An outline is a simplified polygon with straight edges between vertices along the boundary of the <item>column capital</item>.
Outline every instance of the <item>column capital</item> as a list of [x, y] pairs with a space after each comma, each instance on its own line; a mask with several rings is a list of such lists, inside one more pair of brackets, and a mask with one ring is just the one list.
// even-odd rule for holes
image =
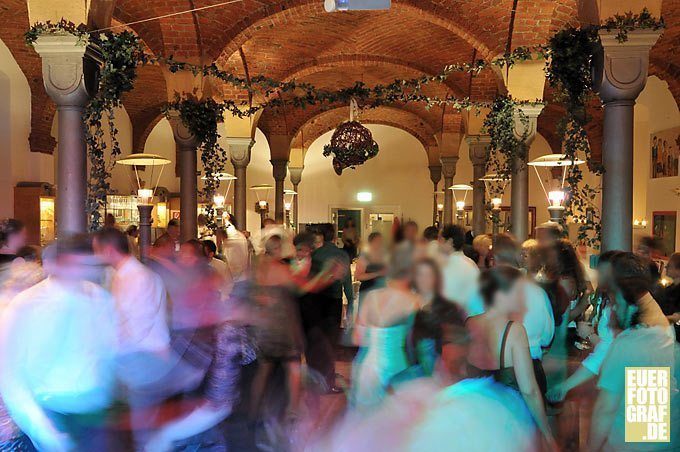
[[600, 30], [599, 33], [602, 46], [601, 50], [595, 54], [593, 65], [593, 87], [605, 103], [616, 101], [628, 101], [633, 102], [644, 88], [647, 80], [649, 63], [649, 52], [661, 35], [661, 31], [635, 30], [628, 32], [628, 39], [624, 42], [619, 42], [616, 37], [617, 33], [613, 31]]
[[489, 148], [491, 141], [490, 135], [471, 135], [465, 138], [469, 149], [469, 157], [473, 166], [486, 164], [488, 157]]
[[180, 151], [195, 151], [199, 144], [196, 138], [186, 126], [182, 120], [179, 111], [175, 110], [170, 110], [169, 115], [169, 122], [171, 126], [175, 143], [177, 144]]
[[437, 185], [440, 181], [442, 176], [442, 165], [429, 165], [428, 167], [430, 175], [430, 178], [433, 184]]
[[234, 167], [246, 168], [250, 161], [252, 147], [255, 143], [255, 141], [248, 137], [227, 137], [226, 140], [229, 146], [230, 155], [230, 159]]
[[288, 159], [271, 159], [270, 162], [272, 164], [273, 172], [273, 176], [275, 180], [280, 181], [285, 180], [287, 175], [288, 165]]
[[67, 106], [84, 107], [97, 90], [99, 65], [102, 60], [101, 55], [97, 48], [88, 44], [77, 37], [69, 34], [63, 35], [52, 35], [40, 36], [32, 46], [41, 57], [43, 81], [47, 93], [58, 106]]
[[304, 166], [300, 167], [290, 167], [289, 165], [288, 170], [290, 177], [291, 183], [296, 186], [300, 184], [301, 180], [301, 176], [304, 169]]
[[526, 143], [530, 146], [537, 134], [537, 125], [538, 117], [542, 111], [545, 105], [541, 103], [536, 103], [534, 104], [518, 105], [514, 107], [514, 120], [515, 124], [514, 131], [516, 137], [520, 139], [524, 138]]
[[456, 172], [456, 165], [459, 158], [458, 156], [441, 156], [440, 158], [442, 165], [442, 172], [445, 178], [449, 179], [454, 177]]

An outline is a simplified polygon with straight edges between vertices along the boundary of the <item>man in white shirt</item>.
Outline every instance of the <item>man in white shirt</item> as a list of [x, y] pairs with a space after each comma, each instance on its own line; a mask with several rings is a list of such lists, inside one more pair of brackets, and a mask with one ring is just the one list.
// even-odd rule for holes
[[105, 413], [113, 398], [117, 344], [116, 315], [113, 300], [103, 288], [84, 279], [95, 262], [89, 241], [80, 237], [64, 237], [43, 253], [44, 265], [48, 278], [14, 297], [4, 314], [0, 328], [0, 391], [10, 414], [18, 426], [33, 442], [39, 450], [117, 450], [111, 442], [115, 437], [106, 434]]
[[444, 227], [441, 234], [442, 249], [448, 256], [442, 268], [443, 286], [443, 294], [446, 299], [454, 303], [466, 312], [467, 316], [477, 315], [484, 311], [479, 293], [479, 269], [474, 261], [465, 256], [462, 250], [465, 243], [465, 229], [458, 225], [449, 225]]
[[163, 352], [167, 350], [170, 342], [167, 321], [166, 292], [161, 279], [158, 275], [142, 264], [130, 253], [127, 239], [123, 233], [114, 229], [104, 229], [96, 235], [93, 242], [95, 252], [103, 261], [114, 269], [110, 289], [118, 311], [120, 351], [121, 355], [142, 352]]
[[118, 316], [120, 352], [117, 362], [117, 377], [125, 386], [136, 447], [141, 448], [160, 417], [160, 403], [168, 396], [177, 392], [175, 385], [181, 386], [180, 377], [173, 377], [183, 364], [181, 358], [171, 351], [169, 331], [167, 321], [166, 291], [160, 276], [139, 262], [134, 256], [130, 255], [127, 240], [121, 232], [114, 229], [105, 229], [98, 232], [93, 241], [94, 249], [97, 255], [114, 270], [110, 289], [114, 299]]
[[224, 261], [216, 257], [217, 251], [217, 247], [214, 241], [210, 240], [203, 240], [202, 242], [203, 250], [210, 266], [217, 274], [220, 278], [221, 282], [221, 289], [220, 287], [221, 297], [223, 300], [227, 299], [233, 286], [233, 278], [230, 270], [228, 264]]

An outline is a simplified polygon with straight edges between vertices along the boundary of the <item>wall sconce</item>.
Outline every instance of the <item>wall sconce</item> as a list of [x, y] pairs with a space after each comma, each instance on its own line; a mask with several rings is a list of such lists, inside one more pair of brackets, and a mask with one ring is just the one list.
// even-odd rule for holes
[[640, 219], [636, 218], [633, 222], [633, 227], [636, 229], [644, 229], [646, 228], [648, 223], [646, 219], [642, 218]]
[[501, 208], [502, 202], [502, 198], [496, 197], [491, 199], [492, 210], [500, 210]]

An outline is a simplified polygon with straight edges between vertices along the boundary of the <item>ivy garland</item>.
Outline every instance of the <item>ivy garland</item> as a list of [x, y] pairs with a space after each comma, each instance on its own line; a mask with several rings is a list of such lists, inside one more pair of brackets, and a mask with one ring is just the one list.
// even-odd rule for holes
[[[164, 109], [166, 115], [173, 109], [179, 111], [182, 121], [200, 142], [201, 156], [206, 172], [205, 194], [212, 194], [219, 186], [218, 174], [226, 164], [227, 154], [218, 143], [217, 123], [227, 111], [238, 117], [252, 116], [261, 109], [288, 106], [303, 108], [312, 105], [347, 104], [353, 97], [364, 107], [374, 107], [401, 102], [422, 102], [428, 107], [446, 105], [463, 110], [492, 109], [484, 124], [491, 138], [492, 151], [487, 169], [494, 169], [503, 177], [509, 177], [513, 170], [513, 162], [527, 157], [526, 135], [518, 137], [514, 134], [516, 108], [524, 104], [502, 95], [492, 103], [447, 97], [443, 99], [422, 94], [423, 86], [435, 82], [444, 82], [452, 73], [467, 73], [475, 75], [488, 68], [504, 69], [523, 61], [545, 58], [548, 81], [556, 92], [555, 101], [565, 104], [566, 113], [558, 128], [563, 138], [563, 151], [572, 162], [581, 153], [591, 164], [590, 153], [585, 128], [589, 120], [586, 107], [592, 92], [590, 69], [593, 54], [599, 43], [598, 30], [617, 31], [618, 42], [626, 42], [629, 32], [638, 29], [658, 30], [664, 27], [663, 21], [653, 18], [646, 8], [639, 14], [615, 15], [598, 27], [569, 28], [557, 33], [546, 46], [520, 47], [496, 59], [448, 65], [439, 74], [406, 80], [398, 79], [389, 84], [368, 87], [361, 82], [335, 91], [319, 89], [310, 84], [293, 80], [282, 82], [263, 76], [246, 79], [221, 70], [216, 65], [198, 66], [168, 58], [151, 58], [145, 53], [138, 37], [127, 31], [120, 33], [89, 33], [85, 26], [65, 21], [34, 24], [25, 34], [26, 43], [31, 44], [41, 35], [69, 33], [99, 47], [104, 61], [100, 74], [99, 91], [87, 106], [84, 119], [91, 170], [89, 180], [91, 227], [98, 228], [100, 221], [99, 209], [105, 201], [112, 166], [120, 152], [114, 121], [114, 109], [120, 106], [122, 94], [132, 90], [138, 65], [153, 63], [165, 64], [171, 72], [190, 71], [195, 75], [210, 76], [264, 98], [258, 105], [230, 100], [219, 102], [210, 99], [178, 98]], [[569, 196], [568, 212], [579, 225], [579, 239], [595, 246], [599, 239], [599, 214], [594, 207], [597, 188], [579, 185], [584, 177], [578, 167], [572, 165], [567, 176]], [[108, 125], [111, 144], [111, 162], [107, 164], [105, 156], [108, 148], [103, 128]], [[520, 113], [520, 121], [526, 124], [528, 120]], [[592, 168], [597, 174], [601, 168]]]
[[[526, 160], [529, 148], [526, 142], [529, 122], [527, 117], [517, 107], [522, 105], [507, 96], [498, 96], [492, 105], [483, 125], [485, 130], [490, 136], [490, 152], [486, 167], [486, 173], [494, 173], [503, 180], [509, 180], [516, 169], [516, 162], [521, 162]], [[518, 137], [515, 132], [516, 126], [515, 114], [518, 114], [520, 122], [524, 130], [522, 135]]]
[[[169, 120], [173, 111], [177, 111], [182, 122], [197, 140], [204, 172], [204, 187], [201, 194], [209, 201], [218, 190], [220, 185], [220, 175], [228, 161], [228, 153], [218, 142], [220, 136], [216, 125], [223, 119], [224, 109], [224, 104], [217, 102], [210, 98], [200, 100], [194, 97], [181, 97], [177, 96], [174, 101], [164, 107], [164, 114]], [[215, 212], [212, 204], [208, 202], [206, 208], [207, 226], [214, 231], [217, 226], [215, 219]]]
[[[116, 158], [122, 153], [117, 136], [118, 131], [115, 125], [115, 109], [122, 106], [121, 100], [124, 93], [133, 90], [138, 65], [147, 63], [148, 59], [140, 39], [128, 30], [118, 33], [107, 32], [103, 33], [88, 33], [84, 25], [77, 26], [62, 19], [59, 23], [46, 22], [34, 25], [25, 35], [26, 44], [32, 44], [42, 35], [70, 33], [96, 48], [101, 55], [102, 61], [99, 72], [98, 91], [89, 101], [83, 116], [85, 126], [85, 138], [89, 163], [87, 210], [90, 218], [90, 230], [97, 230], [101, 225], [101, 209], [105, 206], [107, 195], [110, 191], [110, 177]], [[110, 157], [107, 161], [107, 151], [110, 147]], [[108, 128], [108, 136], [104, 131], [104, 125]]]

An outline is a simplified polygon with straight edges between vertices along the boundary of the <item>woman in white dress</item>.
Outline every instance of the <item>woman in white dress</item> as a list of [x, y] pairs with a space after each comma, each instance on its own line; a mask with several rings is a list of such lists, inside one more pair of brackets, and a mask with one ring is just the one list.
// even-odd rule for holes
[[353, 364], [350, 404], [356, 411], [369, 410], [380, 404], [385, 397], [391, 379], [409, 366], [406, 351], [406, 340], [411, 330], [415, 315], [421, 304], [421, 298], [410, 290], [412, 272], [411, 257], [405, 253], [397, 253], [389, 271], [387, 287], [371, 291], [362, 304], [355, 324], [354, 341], [362, 347]]

